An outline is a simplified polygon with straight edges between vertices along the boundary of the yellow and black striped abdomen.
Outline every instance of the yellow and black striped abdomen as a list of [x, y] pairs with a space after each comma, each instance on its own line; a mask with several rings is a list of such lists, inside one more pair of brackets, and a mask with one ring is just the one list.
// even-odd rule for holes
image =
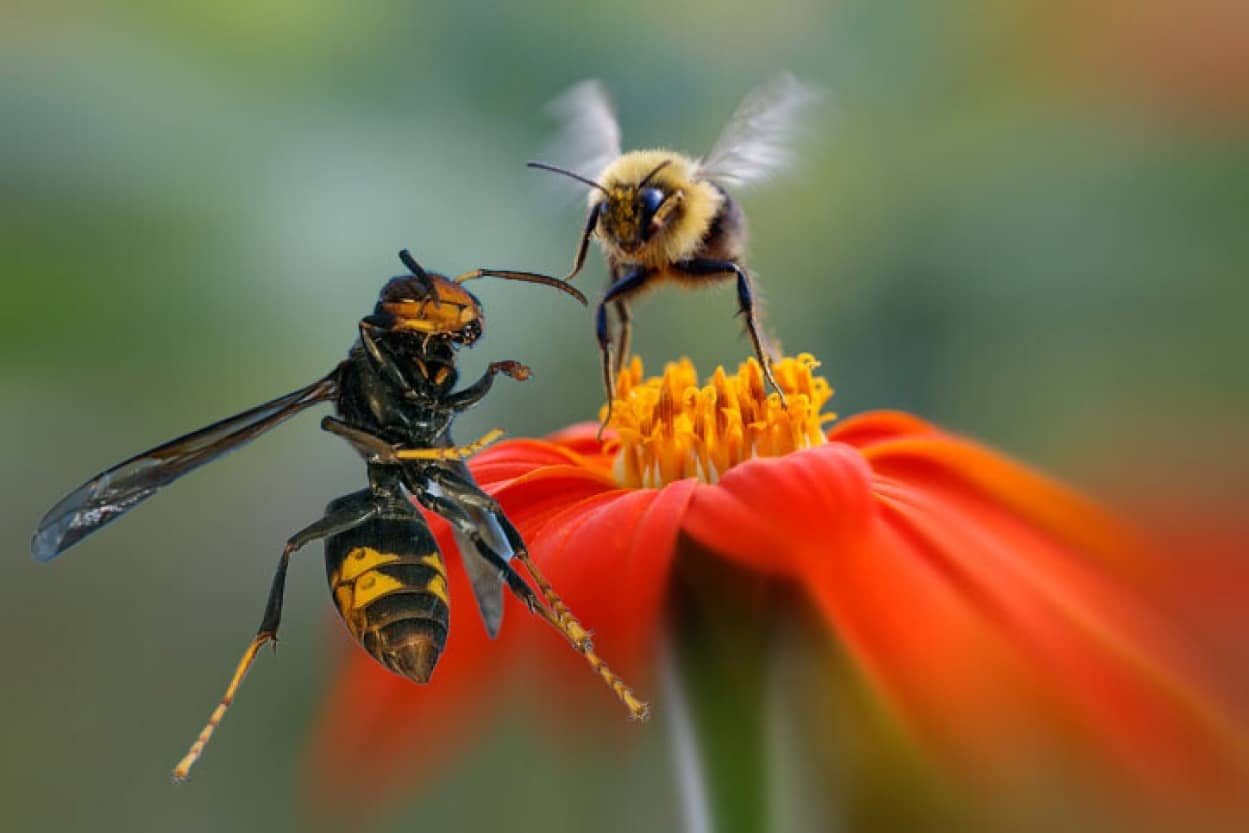
[[346, 532], [329, 537], [325, 545], [327, 574], [334, 602], [349, 631], [374, 658], [391, 671], [423, 684], [429, 680], [444, 647], [449, 625], [449, 600], [445, 565], [432, 534], [418, 514], [405, 517], [376, 517]]

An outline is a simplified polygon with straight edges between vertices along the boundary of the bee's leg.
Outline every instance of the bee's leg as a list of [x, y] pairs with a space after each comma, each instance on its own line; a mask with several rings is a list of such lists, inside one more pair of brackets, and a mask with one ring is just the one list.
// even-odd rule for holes
[[268, 642], [276, 643], [281, 617], [287, 568], [292, 555], [309, 542], [348, 530], [371, 518], [379, 510], [367, 489], [350, 497], [344, 505], [290, 537], [283, 550], [273, 580], [260, 627], [248, 646], [236, 668], [223, 697], [187, 753], [172, 771], [175, 781], [183, 781], [188, 777], [191, 766], [197, 761], [234, 698], [243, 680], [261, 648]]
[[458, 504], [464, 504], [488, 513], [498, 522], [516, 559], [523, 565], [543, 594], [549, 607], [530, 608], [545, 619], [565, 636], [624, 704], [636, 720], [646, 718], [650, 707], [635, 696], [632, 690], [594, 651], [590, 632], [580, 623], [536, 565], [518, 531], [503, 512], [496, 500], [481, 490], [472, 480], [452, 470], [439, 470], [431, 476], [442, 490]]
[[597, 434], [598, 441], [602, 442], [604, 429], [610, 423], [613, 411], [615, 388], [614, 363], [611, 353], [610, 334], [608, 322], [606, 304], [601, 302], [596, 311], [596, 336], [599, 345], [603, 383], [606, 401], [606, 413], [599, 427]]
[[563, 281], [571, 281], [582, 269], [587, 256], [589, 245], [599, 218], [599, 210], [591, 210], [589, 214], [579, 242], [572, 269], [568, 275], [564, 277]]
[[648, 279], [654, 276], [655, 271], [644, 267], [636, 267], [624, 273], [610, 285], [596, 309], [596, 333], [599, 345], [602, 363], [603, 379], [606, 397], [607, 411], [597, 435], [601, 442], [603, 432], [611, 420], [616, 387], [616, 365], [621, 359], [613, 360], [611, 346], [611, 336], [607, 316], [607, 308], [609, 304], [622, 302], [642, 288]]
[[783, 407], [787, 405], [786, 396], [775, 378], [772, 367], [772, 361], [761, 328], [752, 280], [745, 269], [734, 261], [703, 259], [684, 260], [673, 264], [674, 269], [690, 276], [736, 275], [739, 312], [744, 316], [748, 333], [765, 378], [778, 395]]
[[615, 357], [615, 373], [618, 377], [623, 371], [629, 360], [632, 320], [631, 313], [627, 301], [621, 299], [615, 303], [616, 316], [620, 327], [618, 336]]

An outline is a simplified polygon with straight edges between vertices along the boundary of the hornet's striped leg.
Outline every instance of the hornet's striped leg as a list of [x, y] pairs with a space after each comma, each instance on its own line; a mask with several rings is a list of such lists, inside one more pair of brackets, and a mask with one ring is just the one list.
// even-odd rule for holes
[[200, 756], [215, 730], [222, 720], [236, 693], [252, 663], [265, 643], [273, 638], [272, 634], [261, 632], [253, 638], [238, 665], [224, 695], [208, 721], [187, 753], [178, 763], [173, 770], [173, 778], [175, 782], [185, 781], [189, 776], [190, 769]]
[[527, 551], [523, 551], [516, 557], [525, 567], [543, 594], [551, 610], [543, 610], [544, 618], [563, 633], [626, 707], [633, 719], [645, 720], [649, 715], [649, 705], [635, 696], [631, 688], [593, 650], [591, 635], [577, 619], [539, 570]]
[[469, 445], [414, 449], [396, 448], [376, 435], [357, 428], [335, 417], [327, 416], [322, 419], [322, 430], [341, 436], [360, 451], [381, 463], [391, 463], [414, 460], [447, 461], [463, 460], [471, 456], [503, 436], [502, 429], [494, 429]]
[[[491, 562], [499, 565], [511, 588], [533, 611], [564, 635], [613, 691], [635, 719], [644, 719], [649, 713], [648, 705], [636, 697], [629, 686], [594, 652], [589, 631], [578, 621], [533, 561], [522, 538], [495, 500], [484, 492], [466, 475], [447, 468], [431, 472], [430, 476], [445, 493], [440, 496], [426, 493], [418, 496], [422, 503], [445, 517], [454, 524], [465, 524], [464, 530], [470, 537], [475, 536], [475, 545]], [[459, 506], [470, 506], [488, 513], [498, 521], [516, 560], [524, 566], [541, 592], [545, 604], [538, 598], [505, 558], [491, 550]]]
[[199, 758], [232, 702], [243, 680], [262, 647], [269, 642], [277, 643], [277, 633], [280, 622], [287, 569], [291, 555], [309, 542], [351, 529], [372, 517], [379, 509], [369, 500], [370, 492], [364, 491], [339, 511], [326, 516], [292, 536], [285, 545], [275, 574], [260, 627], [245, 651], [236, 668], [224, 695], [185, 756], [178, 762], [173, 771], [173, 778], [177, 783], [188, 779], [190, 769]]
[[463, 446], [415, 449], [401, 449], [394, 452], [394, 456], [400, 460], [436, 460], [441, 461], [466, 459], [484, 448], [503, 436], [503, 430], [495, 428], [474, 442]]

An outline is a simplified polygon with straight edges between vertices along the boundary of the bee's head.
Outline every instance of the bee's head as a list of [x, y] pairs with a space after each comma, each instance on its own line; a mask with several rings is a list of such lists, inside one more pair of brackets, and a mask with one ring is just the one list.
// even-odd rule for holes
[[374, 311], [374, 317], [380, 320], [388, 330], [398, 333], [413, 333], [443, 339], [457, 345], [471, 345], [482, 335], [484, 328], [484, 314], [477, 298], [454, 281], [442, 275], [423, 270], [405, 249], [399, 256], [413, 274], [393, 278], [383, 287]]
[[636, 254], [654, 240], [662, 237], [664, 232], [678, 216], [683, 194], [681, 189], [661, 175], [674, 160], [667, 158], [648, 168], [640, 178], [616, 180], [608, 183], [603, 194], [592, 194], [591, 210], [598, 212], [599, 233], [626, 254]]
[[685, 192], [681, 184], [681, 176], [689, 166], [688, 161], [673, 153], [665, 151], [635, 151], [621, 157], [604, 172], [601, 183], [583, 177], [573, 172], [543, 163], [531, 162], [529, 166], [563, 174], [593, 188], [589, 203], [592, 216], [596, 218], [596, 229], [602, 239], [626, 255], [636, 255], [652, 243], [663, 239], [665, 231], [681, 217]]

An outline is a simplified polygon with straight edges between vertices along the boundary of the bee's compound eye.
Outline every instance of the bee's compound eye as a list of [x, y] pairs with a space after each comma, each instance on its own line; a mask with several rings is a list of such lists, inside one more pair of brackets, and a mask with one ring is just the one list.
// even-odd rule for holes
[[639, 202], [643, 212], [647, 216], [652, 215], [662, 203], [664, 199], [663, 192], [658, 188], [652, 187], [644, 187], [639, 193]]

